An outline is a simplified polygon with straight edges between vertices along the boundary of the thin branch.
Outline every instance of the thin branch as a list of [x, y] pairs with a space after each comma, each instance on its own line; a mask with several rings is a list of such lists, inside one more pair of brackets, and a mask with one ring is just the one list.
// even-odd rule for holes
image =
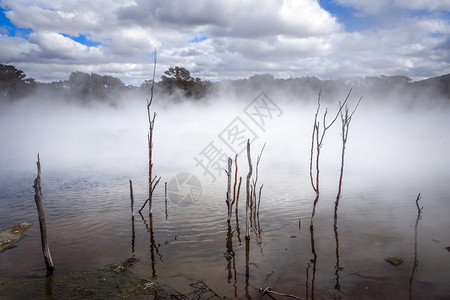
[[238, 168], [237, 159], [238, 155], [236, 153], [235, 158], [235, 177], [233, 189], [233, 199], [231, 205], [232, 207], [235, 202], [236, 198], [236, 188], [237, 182]]
[[250, 141], [248, 138], [247, 143], [247, 155], [249, 167], [249, 170], [247, 175], [246, 188], [246, 234], [245, 236], [247, 240], [250, 239], [250, 214], [249, 209], [251, 193], [250, 188], [250, 179], [252, 175], [252, 166], [250, 150]]
[[287, 297], [295, 299], [302, 299], [294, 295], [281, 293], [273, 291], [272, 291], [270, 287], [268, 287], [264, 289], [261, 288], [260, 291], [263, 295], [268, 294], [272, 294], [274, 295]]
[[[316, 195], [313, 205], [313, 209], [310, 223], [310, 227], [312, 230], [313, 226], [316, 206], [318, 202], [319, 198], [319, 172], [320, 174], [319, 166], [320, 152], [326, 132], [335, 122], [346, 104], [350, 96], [352, 90], [351, 88], [345, 99], [342, 104], [339, 101], [339, 109], [331, 122], [327, 126], [326, 119], [328, 112], [326, 108], [323, 117], [323, 126], [321, 134], [320, 131], [320, 122], [317, 121], [318, 114], [320, 107], [320, 100], [321, 92], [319, 92], [318, 105], [315, 116], [313, 130], [311, 147], [310, 168], [310, 178], [313, 189], [315, 191]], [[315, 161], [315, 180], [314, 184], [313, 167], [313, 161]], [[314, 159], [314, 147], [315, 149], [315, 160]]]

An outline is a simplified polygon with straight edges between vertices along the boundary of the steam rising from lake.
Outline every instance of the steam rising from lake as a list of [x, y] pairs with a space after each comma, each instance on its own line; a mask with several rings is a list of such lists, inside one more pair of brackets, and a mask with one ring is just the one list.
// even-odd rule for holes
[[[40, 152], [43, 172], [54, 170], [78, 173], [112, 173], [129, 178], [146, 177], [148, 159], [147, 140], [148, 123], [145, 99], [123, 99], [119, 106], [115, 107], [99, 103], [86, 107], [45, 99], [29, 99], [1, 107], [0, 118], [0, 177], [17, 172], [35, 173], [36, 154]], [[212, 142], [223, 153], [235, 157], [233, 153], [219, 136], [236, 117], [240, 117], [258, 136], [252, 144], [252, 152], [255, 160], [263, 144], [267, 143], [261, 164], [261, 177], [267, 181], [275, 174], [283, 173], [285, 168], [290, 176], [300, 176], [299, 183], [302, 189], [310, 189], [308, 178], [312, 125], [317, 102], [311, 99], [307, 104], [299, 97], [292, 96], [268, 95], [281, 110], [280, 114], [272, 116], [265, 129], [261, 130], [244, 115], [244, 109], [255, 99], [232, 96], [224, 96], [203, 102], [168, 103], [166, 99], [155, 99], [151, 110], [157, 112], [154, 133], [154, 173], [163, 176], [163, 181], [169, 181], [172, 176], [182, 172], [189, 172], [197, 175], [206, 184], [212, 183], [212, 179], [194, 159]], [[403, 185], [417, 192], [425, 185], [448, 182], [450, 178], [450, 136], [449, 107], [442, 106], [434, 108], [424, 107], [405, 108], [404, 105], [366, 97], [358, 108], [351, 123], [346, 153], [344, 182], [373, 187], [385, 187]], [[341, 148], [340, 132], [341, 123], [339, 118], [325, 137], [320, 162], [322, 176], [336, 178], [339, 172]], [[328, 106], [327, 122], [331, 120], [336, 112], [339, 103], [346, 97], [342, 95], [323, 95], [319, 119]], [[354, 106], [361, 95], [352, 94], [349, 101], [350, 109]], [[240, 155], [241, 170], [247, 170], [245, 155]], [[217, 179], [220, 184], [225, 184], [225, 174], [218, 172]]]

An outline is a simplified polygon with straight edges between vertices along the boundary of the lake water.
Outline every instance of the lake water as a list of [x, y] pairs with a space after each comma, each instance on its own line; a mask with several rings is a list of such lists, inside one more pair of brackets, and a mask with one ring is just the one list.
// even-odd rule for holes
[[[42, 187], [50, 247], [57, 274], [114, 263], [133, 256], [140, 259], [132, 271], [139, 277], [156, 277], [181, 292], [189, 292], [189, 284], [200, 279], [219, 295], [231, 298], [260, 298], [260, 288], [309, 299], [343, 296], [349, 299], [446, 299], [450, 297], [449, 271], [450, 219], [450, 123], [448, 108], [431, 109], [415, 108], [404, 109], [397, 105], [378, 104], [373, 101], [363, 102], [355, 114], [350, 127], [345, 159], [344, 177], [336, 230], [333, 226], [334, 203], [338, 186], [341, 148], [339, 119], [325, 137], [321, 155], [320, 194], [313, 231], [308, 230], [314, 196], [309, 178], [309, 155], [315, 106], [278, 100], [273, 114], [262, 127], [244, 112], [253, 99], [242, 99], [231, 103], [183, 104], [176, 106], [157, 106], [153, 157], [154, 173], [162, 178], [154, 193], [151, 226], [146, 206], [142, 217], [136, 212], [148, 197], [147, 172], [147, 117], [144, 103], [132, 102], [116, 109], [104, 106], [84, 108], [74, 106], [35, 104], [31, 110], [26, 103], [3, 109], [0, 121], [0, 230], [25, 221], [34, 223], [16, 247], [0, 253], [0, 271], [3, 275], [26, 276], [30, 271], [44, 268], [34, 197], [33, 181], [36, 175], [36, 153], [40, 153], [42, 168]], [[231, 231], [227, 230], [225, 197], [227, 180], [220, 161], [207, 161], [214, 153], [219, 157], [242, 145], [226, 137], [238, 125], [244, 125], [253, 137], [252, 149], [253, 167], [262, 147], [266, 143], [259, 167], [258, 189], [263, 184], [259, 217], [248, 244], [245, 239], [245, 180], [248, 169], [245, 152], [238, 157], [239, 174], [243, 179], [240, 196], [238, 225], [233, 211]], [[182, 192], [193, 192], [195, 203], [180, 200], [174, 189], [174, 178], [183, 179], [183, 173], [192, 175], [199, 180], [179, 187]], [[130, 215], [129, 178], [134, 182], [135, 218]], [[422, 218], [417, 222], [416, 196], [421, 192]], [[384, 261], [388, 257], [399, 257], [404, 261], [400, 266], [393, 266]], [[170, 184], [166, 210], [164, 182]], [[337, 106], [326, 102], [331, 117]], [[419, 263], [414, 271], [414, 259]], [[208, 170], [201, 167], [210, 163]]]

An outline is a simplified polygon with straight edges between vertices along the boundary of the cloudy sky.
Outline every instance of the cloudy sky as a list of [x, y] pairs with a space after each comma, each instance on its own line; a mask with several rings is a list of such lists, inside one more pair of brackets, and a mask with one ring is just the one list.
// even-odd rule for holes
[[450, 0], [227, 0], [6, 0], [0, 0], [0, 63], [11, 64], [24, 71], [28, 76], [44, 82], [67, 79], [72, 70], [118, 77], [128, 84], [139, 85], [143, 80], [151, 78], [154, 47], [158, 52], [158, 75], [162, 74], [168, 67], [178, 65], [187, 68], [196, 77], [211, 80], [230, 78], [245, 78], [255, 74], [270, 73], [280, 78], [310, 76], [325, 78], [360, 77], [371, 75], [406, 75], [415, 80], [450, 73]]

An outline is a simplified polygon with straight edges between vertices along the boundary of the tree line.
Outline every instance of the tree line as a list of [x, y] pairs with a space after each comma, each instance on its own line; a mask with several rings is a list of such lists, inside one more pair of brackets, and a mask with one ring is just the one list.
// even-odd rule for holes
[[[338, 93], [342, 94], [350, 88], [366, 95], [372, 95], [381, 99], [401, 95], [409, 100], [422, 101], [432, 98], [438, 98], [450, 101], [450, 74], [414, 82], [406, 76], [375, 76], [349, 80], [339, 79], [320, 79], [314, 76], [309, 76], [297, 78], [284, 78], [278, 79], [269, 74], [258, 74], [245, 79], [225, 80], [214, 82], [200, 79], [191, 75], [190, 71], [183, 67], [175, 66], [165, 71], [159, 82], [155, 82], [155, 92], [157, 96], [162, 96], [173, 101], [200, 100], [211, 96], [215, 96], [218, 91], [232, 93], [248, 100], [257, 91], [265, 91], [273, 95], [283, 94], [290, 94], [302, 99], [315, 99], [319, 90], [331, 94]], [[124, 84], [121, 80], [112, 76], [80, 72], [72, 72], [67, 80], [47, 83], [42, 83], [30, 78], [22, 71], [11, 65], [0, 64], [0, 101], [12, 101], [39, 93], [58, 99], [65, 99], [70, 98], [80, 102], [102, 101], [114, 103], [133, 93], [137, 94], [148, 95], [152, 84], [152, 79], [146, 80], [138, 87]]]

